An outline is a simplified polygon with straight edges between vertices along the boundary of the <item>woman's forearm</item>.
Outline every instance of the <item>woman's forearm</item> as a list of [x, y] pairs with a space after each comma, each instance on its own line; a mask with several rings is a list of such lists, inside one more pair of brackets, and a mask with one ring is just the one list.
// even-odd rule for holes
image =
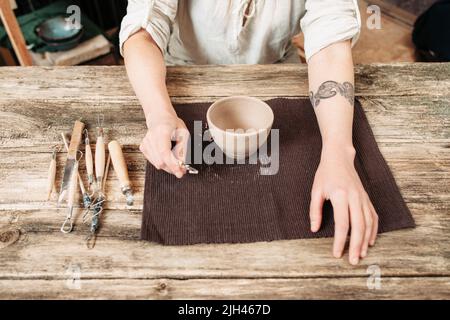
[[366, 257], [369, 245], [374, 245], [378, 229], [378, 217], [375, 210], [356, 170], [354, 162], [356, 153], [352, 141], [354, 102], [354, 72], [350, 41], [346, 41], [335, 44], [320, 51], [309, 60], [309, 73], [311, 98], [318, 121], [323, 141], [321, 160], [317, 169], [311, 193], [310, 215], [311, 221], [311, 230], [316, 233], [321, 227], [323, 204], [325, 200], [330, 200], [333, 207], [333, 213], [335, 228], [333, 251], [333, 255], [338, 258], [342, 256], [350, 230], [349, 262], [354, 265], [358, 263], [360, 258]]
[[150, 35], [145, 30], [141, 30], [129, 38], [124, 45], [124, 51], [125, 63], [129, 79], [136, 94], [142, 106], [148, 124], [150, 116], [167, 115], [165, 114], [175, 115], [175, 112], [170, 101], [165, 81], [166, 73], [166, 68], [163, 56], [160, 50]]
[[350, 41], [345, 41], [334, 44], [322, 50], [309, 59], [309, 79], [310, 95], [318, 121], [322, 137], [323, 147], [324, 151], [328, 149], [353, 150], [352, 138], [354, 87], [354, 72]]

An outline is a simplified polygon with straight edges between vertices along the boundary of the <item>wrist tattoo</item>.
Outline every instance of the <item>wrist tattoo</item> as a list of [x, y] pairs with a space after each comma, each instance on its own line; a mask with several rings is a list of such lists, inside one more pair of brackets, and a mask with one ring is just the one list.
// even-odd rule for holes
[[310, 95], [310, 99], [313, 107], [317, 107], [320, 103], [322, 99], [327, 99], [331, 98], [335, 96], [339, 93], [342, 96], [347, 99], [351, 106], [355, 105], [354, 104], [354, 86], [349, 82], [345, 82], [341, 84], [335, 81], [326, 81], [320, 85], [316, 94], [315, 94], [311, 90]]

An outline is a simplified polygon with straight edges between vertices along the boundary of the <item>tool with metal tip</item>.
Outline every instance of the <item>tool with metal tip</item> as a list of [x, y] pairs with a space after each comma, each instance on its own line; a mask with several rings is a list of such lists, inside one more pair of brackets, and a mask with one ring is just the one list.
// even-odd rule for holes
[[[97, 235], [97, 231], [100, 225], [100, 217], [103, 211], [103, 205], [106, 199], [103, 192], [99, 192], [98, 198], [94, 202], [94, 203], [90, 208], [92, 211], [92, 216], [90, 226], [90, 231], [86, 239], [86, 244], [88, 249], [93, 249], [95, 246]], [[105, 170], [105, 175], [103, 181], [101, 182], [102, 186], [102, 190], [104, 190], [109, 170], [111, 160], [111, 156], [109, 156], [107, 162]], [[82, 218], [85, 220], [85, 217]]]
[[73, 229], [73, 221], [72, 219], [75, 202], [75, 198], [77, 189], [78, 187], [78, 162], [77, 159], [73, 167], [72, 176], [71, 176], [69, 185], [68, 190], [68, 209], [66, 218], [62, 226], [61, 227], [61, 232], [66, 233], [70, 233]]
[[64, 171], [63, 180], [61, 187], [61, 189], [58, 200], [58, 205], [60, 205], [66, 194], [71, 180], [72, 174], [74, 170], [74, 167], [77, 161], [76, 159], [78, 151], [79, 146], [81, 142], [83, 129], [84, 129], [84, 123], [80, 122], [81, 121], [76, 121], [74, 126], [68, 151], [67, 159]]
[[122, 192], [126, 197], [127, 203], [128, 206], [132, 206], [134, 201], [127, 166], [122, 149], [120, 145], [117, 141], [111, 141], [108, 145], [109, 154], [110, 154], [113, 166], [120, 183], [120, 187]]
[[102, 129], [103, 122], [99, 116], [97, 131], [97, 137], [95, 153], [95, 169], [97, 189], [98, 192], [102, 192], [102, 184], [104, 175], [105, 165], [106, 156], [105, 155], [106, 151], [105, 150], [105, 146], [103, 134], [103, 127]]
[[[96, 241], [96, 233], [99, 227], [99, 220], [100, 216], [103, 211], [103, 203], [105, 202], [104, 187], [105, 180], [104, 182], [105, 172], [105, 161], [106, 153], [104, 140], [103, 133], [103, 124], [104, 120], [103, 115], [98, 116], [97, 136], [95, 158], [96, 187], [97, 197], [92, 206], [92, 217], [90, 225], [90, 232], [86, 239], [86, 244], [89, 249], [94, 248]], [[110, 161], [108, 158], [108, 167]]]
[[53, 151], [48, 173], [48, 178], [47, 197], [47, 201], [49, 201], [53, 192], [55, 192], [56, 188], [55, 188], [56, 168], [56, 158], [58, 150], [56, 147]]
[[[85, 209], [89, 208], [92, 203], [92, 199], [89, 193], [88, 194], [84, 186], [83, 180], [82, 180], [80, 175], [78, 171], [77, 173], [79, 184], [80, 190], [82, 194], [83, 200], [83, 205]], [[66, 138], [64, 134], [65, 133], [61, 133], [62, 139], [66, 149], [67, 151], [69, 147], [68, 147]]]
[[184, 163], [184, 162], [180, 160], [179, 162], [179, 166], [183, 168], [190, 174], [194, 175], [198, 175], [199, 173], [199, 171], [193, 167], [189, 165]]
[[84, 132], [85, 136], [85, 159], [87, 175], [88, 179], [89, 189], [91, 190], [92, 187], [95, 181], [94, 176], [94, 168], [93, 157], [89, 139], [88, 132], [85, 128]]

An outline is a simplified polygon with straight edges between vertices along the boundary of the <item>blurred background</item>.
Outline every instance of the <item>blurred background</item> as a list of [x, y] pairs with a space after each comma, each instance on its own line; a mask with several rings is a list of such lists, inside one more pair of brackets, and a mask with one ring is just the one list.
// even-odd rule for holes
[[[118, 45], [118, 35], [121, 19], [126, 14], [127, 0], [0, 0], [3, 5], [8, 2], [17, 21], [26, 43], [26, 48], [32, 56], [34, 65], [77, 65], [81, 64], [98, 65], [121, 65], [123, 61], [119, 54]], [[433, 59], [433, 55], [417, 49], [412, 39], [415, 22], [428, 8], [440, 0], [359, 0], [360, 9], [362, 17], [362, 31], [360, 39], [354, 50], [355, 63], [392, 62], [435, 61], [443, 59]], [[83, 30], [82, 35], [68, 34], [64, 41], [57, 37], [62, 35], [54, 32], [54, 28], [58, 28], [58, 21], [52, 18], [65, 13], [65, 9], [72, 4], [78, 5], [81, 9]], [[12, 16], [4, 13], [8, 9], [3, 8], [3, 22], [0, 28], [0, 66], [9, 66], [20, 65], [18, 49], [13, 47], [10, 42], [11, 34], [18, 31], [14, 27], [6, 26], [5, 20], [12, 21]], [[366, 24], [367, 19], [373, 12], [366, 9], [374, 5], [381, 9], [381, 29], [369, 29]], [[304, 57], [302, 34], [292, 39], [298, 47], [300, 56]]]

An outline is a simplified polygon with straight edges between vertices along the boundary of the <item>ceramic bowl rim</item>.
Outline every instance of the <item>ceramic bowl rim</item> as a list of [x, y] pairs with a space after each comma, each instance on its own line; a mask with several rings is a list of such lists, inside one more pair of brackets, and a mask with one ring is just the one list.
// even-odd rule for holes
[[[241, 95], [237, 95], [235, 96], [231, 96], [222, 98], [216, 101], [209, 107], [206, 115], [208, 126], [212, 127], [216, 130], [224, 134], [232, 136], [241, 137], [246, 137], [255, 135], [259, 135], [261, 133], [266, 131], [270, 131], [273, 125], [274, 119], [274, 114], [272, 108], [264, 101], [260, 99], [254, 97]], [[211, 113], [216, 106], [223, 102], [234, 99], [241, 99], [250, 100], [254, 101], [263, 106], [270, 112], [270, 116], [271, 118], [270, 123], [266, 128], [260, 129], [250, 132], [238, 132], [228, 131], [220, 128], [212, 122], [210, 117]]]

